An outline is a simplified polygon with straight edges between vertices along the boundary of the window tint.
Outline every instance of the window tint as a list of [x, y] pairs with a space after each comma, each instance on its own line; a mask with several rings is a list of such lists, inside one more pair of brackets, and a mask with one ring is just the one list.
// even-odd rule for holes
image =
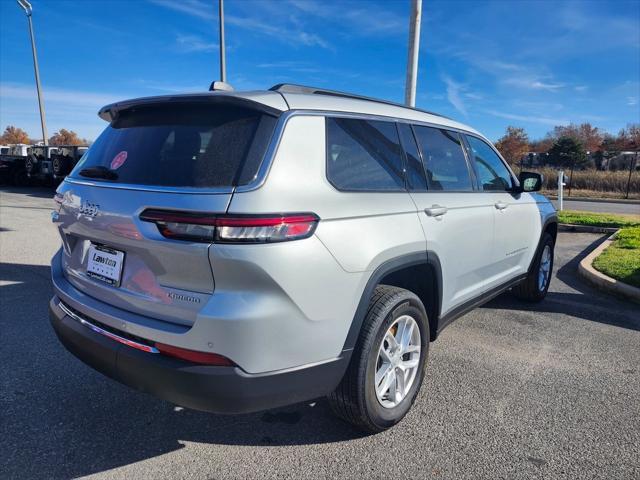
[[410, 125], [403, 123], [398, 123], [398, 128], [402, 145], [404, 149], [406, 161], [406, 170], [407, 182], [410, 189], [415, 190], [427, 190], [426, 178], [414, 136]]
[[191, 103], [141, 107], [123, 111], [100, 136], [87, 152], [70, 175], [81, 179], [81, 170], [93, 167], [109, 169], [117, 175], [109, 182], [159, 186], [190, 187], [227, 187], [246, 184], [255, 177], [277, 121], [275, 117], [247, 108], [228, 105], [204, 105]]
[[343, 118], [327, 118], [327, 177], [336, 188], [344, 190], [373, 191], [404, 191], [404, 185], [402, 159], [397, 131], [395, 123], [390, 122]]
[[480, 185], [484, 191], [504, 191], [512, 187], [511, 177], [507, 168], [499, 157], [491, 147], [483, 141], [473, 136], [466, 136], [473, 154]]
[[460, 139], [457, 133], [442, 129], [420, 126], [414, 126], [417, 140], [422, 152], [429, 190], [462, 191], [468, 191], [473, 189], [467, 164]]

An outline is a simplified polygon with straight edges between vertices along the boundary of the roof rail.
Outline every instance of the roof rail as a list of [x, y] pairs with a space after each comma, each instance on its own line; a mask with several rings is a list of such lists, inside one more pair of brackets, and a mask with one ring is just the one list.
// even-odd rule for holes
[[313, 94], [332, 96], [362, 100], [405, 108], [445, 118], [450, 118], [441, 114], [426, 110], [407, 106], [403, 104], [386, 100], [354, 94], [326, 89], [302, 85], [281, 83], [273, 86], [268, 90], [283, 93], [290, 93]]

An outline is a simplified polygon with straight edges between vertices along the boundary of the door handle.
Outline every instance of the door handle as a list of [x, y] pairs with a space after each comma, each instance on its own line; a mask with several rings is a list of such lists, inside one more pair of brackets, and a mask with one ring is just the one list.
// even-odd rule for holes
[[435, 204], [430, 208], [425, 208], [424, 210], [427, 215], [427, 216], [434, 217], [439, 217], [447, 213], [448, 209], [446, 207]]
[[495, 208], [499, 210], [505, 210], [508, 206], [508, 204], [502, 202], [499, 202], [495, 203]]

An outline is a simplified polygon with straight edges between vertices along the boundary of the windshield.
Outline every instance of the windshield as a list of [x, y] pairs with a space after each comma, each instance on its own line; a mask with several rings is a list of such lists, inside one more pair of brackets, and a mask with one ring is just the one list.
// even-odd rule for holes
[[166, 103], [166, 104], [133, 108], [120, 113], [99, 137], [83, 157], [70, 175], [75, 178], [93, 178], [115, 183], [179, 187], [229, 187], [247, 184], [255, 177], [265, 153], [276, 123], [276, 117], [249, 108], [227, 105]]

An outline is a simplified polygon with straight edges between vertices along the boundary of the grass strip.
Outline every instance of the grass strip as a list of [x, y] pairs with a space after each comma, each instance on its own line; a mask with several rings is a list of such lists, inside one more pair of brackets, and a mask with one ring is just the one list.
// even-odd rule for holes
[[594, 260], [593, 267], [608, 276], [633, 286], [640, 288], [640, 226], [624, 228], [619, 231], [614, 242], [601, 254]]
[[599, 213], [567, 210], [558, 211], [558, 218], [560, 223], [576, 225], [584, 225], [598, 227], [611, 227], [615, 228], [632, 227], [640, 226], [640, 215]]

